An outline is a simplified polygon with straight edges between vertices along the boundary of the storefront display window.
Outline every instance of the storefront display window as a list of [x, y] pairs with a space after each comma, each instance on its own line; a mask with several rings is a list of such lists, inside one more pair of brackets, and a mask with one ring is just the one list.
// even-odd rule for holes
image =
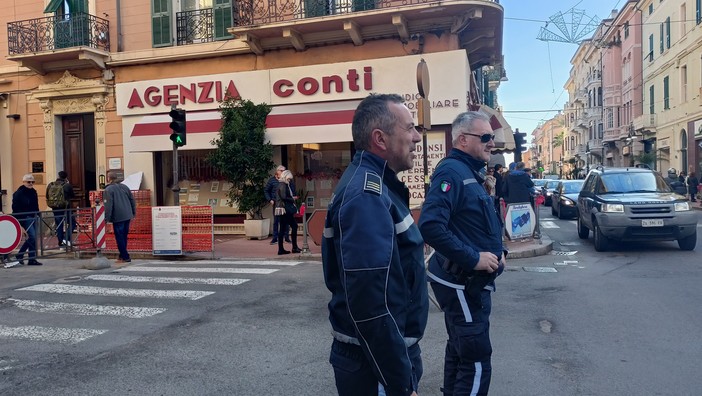
[[298, 168], [292, 168], [295, 178], [297, 192], [308, 208], [313, 209], [326, 209], [332, 194], [341, 176], [352, 160], [352, 151], [353, 143], [349, 142], [336, 143], [306, 144], [289, 147], [289, 153], [293, 159], [292, 163], [297, 164]]

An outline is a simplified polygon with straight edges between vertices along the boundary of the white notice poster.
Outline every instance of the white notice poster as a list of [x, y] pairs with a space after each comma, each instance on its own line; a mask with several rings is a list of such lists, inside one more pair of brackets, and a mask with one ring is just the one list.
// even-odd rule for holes
[[152, 207], [152, 223], [153, 255], [182, 255], [182, 214], [180, 206], [163, 206], [161, 207]]

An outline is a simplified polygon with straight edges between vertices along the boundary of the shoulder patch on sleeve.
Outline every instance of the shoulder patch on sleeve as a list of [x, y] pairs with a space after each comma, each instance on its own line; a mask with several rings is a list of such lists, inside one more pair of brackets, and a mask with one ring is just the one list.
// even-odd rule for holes
[[381, 180], [380, 176], [374, 173], [366, 172], [365, 176], [364, 189], [363, 187], [364, 192], [373, 193], [377, 195], [381, 195], [382, 191], [382, 187]]
[[441, 191], [445, 193], [448, 192], [451, 188], [452, 187], [450, 182], [446, 181], [442, 181], [440, 185], [440, 187]]

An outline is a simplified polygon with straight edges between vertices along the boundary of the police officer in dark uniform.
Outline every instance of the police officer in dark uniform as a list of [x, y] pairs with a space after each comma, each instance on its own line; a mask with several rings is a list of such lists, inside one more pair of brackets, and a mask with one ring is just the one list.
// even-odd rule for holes
[[494, 279], [504, 268], [505, 253], [502, 242], [502, 227], [491, 198], [482, 186], [484, 180], [479, 171], [490, 158], [490, 153], [494, 146], [494, 135], [487, 116], [478, 112], [466, 112], [459, 115], [452, 124], [453, 148], [447, 157], [438, 164], [433, 174], [430, 187], [423, 205], [419, 222], [419, 227], [424, 240], [436, 250], [429, 262], [429, 277], [434, 294], [444, 313], [448, 339], [445, 352], [443, 395], [487, 395], [491, 376], [491, 357], [492, 351], [489, 333], [489, 318], [491, 310], [491, 294], [495, 289]]
[[356, 152], [351, 163], [342, 176], [329, 205], [322, 244], [323, 267], [326, 285], [333, 295], [328, 305], [333, 337], [330, 358], [334, 371], [338, 394], [344, 396], [375, 396], [382, 388], [387, 396], [416, 395], [423, 369], [418, 342], [423, 336], [428, 314], [428, 295], [423, 250], [424, 243], [409, 210], [409, 190], [397, 177], [397, 173], [413, 167], [415, 146], [422, 138], [415, 128], [412, 115], [398, 95], [372, 94], [360, 103], [353, 117], [352, 131]]

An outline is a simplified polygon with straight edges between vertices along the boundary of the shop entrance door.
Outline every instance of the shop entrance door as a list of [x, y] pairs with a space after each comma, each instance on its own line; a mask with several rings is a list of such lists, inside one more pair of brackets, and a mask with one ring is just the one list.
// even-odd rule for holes
[[73, 186], [76, 197], [71, 201], [72, 207], [90, 207], [89, 191], [96, 190], [96, 178], [94, 120], [93, 114], [84, 114], [82, 115], [71, 115], [62, 117], [63, 143], [63, 168], [68, 174], [68, 179]]

